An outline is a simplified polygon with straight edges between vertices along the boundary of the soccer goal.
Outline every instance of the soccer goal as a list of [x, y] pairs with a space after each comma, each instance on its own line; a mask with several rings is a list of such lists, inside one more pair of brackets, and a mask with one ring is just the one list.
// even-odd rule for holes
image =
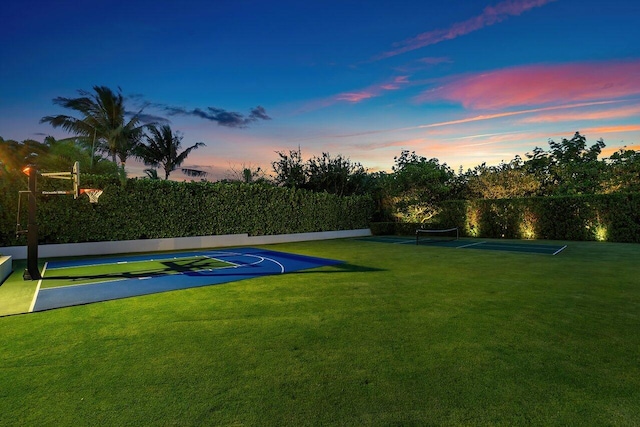
[[454, 241], [459, 239], [459, 231], [457, 227], [452, 228], [444, 229], [427, 229], [421, 228], [416, 230], [416, 244], [436, 243]]

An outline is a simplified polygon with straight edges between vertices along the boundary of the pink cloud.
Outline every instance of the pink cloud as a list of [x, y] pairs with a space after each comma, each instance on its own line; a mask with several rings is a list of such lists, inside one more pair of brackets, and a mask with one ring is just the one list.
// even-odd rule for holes
[[347, 92], [336, 95], [334, 98], [337, 101], [345, 101], [353, 103], [357, 103], [370, 98], [378, 95], [369, 91], [362, 91], [360, 92]]
[[381, 96], [385, 92], [398, 90], [410, 84], [409, 76], [401, 75], [393, 78], [384, 82], [375, 84], [360, 90], [344, 92], [322, 99], [312, 101], [303, 106], [299, 111], [308, 111], [320, 108], [324, 108], [340, 102], [346, 102], [354, 104], [373, 98]]
[[602, 99], [615, 99], [640, 95], [640, 60], [628, 61], [593, 63], [589, 62], [558, 65], [539, 65], [510, 68], [486, 73], [453, 77], [437, 88], [423, 93], [416, 98], [420, 102], [443, 100], [457, 102], [470, 109], [490, 110], [521, 106], [544, 105], [563, 103], [592, 101]]
[[429, 65], [436, 65], [446, 63], [453, 63], [453, 61], [448, 57], [426, 57], [419, 59], [418, 62], [423, 63]]
[[395, 78], [394, 78], [392, 82], [379, 85], [378, 88], [386, 90], [397, 90], [401, 88], [403, 84], [404, 85], [409, 83], [408, 78], [408, 76], [399, 76]]
[[492, 6], [486, 7], [481, 14], [461, 22], [455, 23], [448, 28], [435, 30], [422, 33], [415, 37], [396, 43], [396, 49], [383, 53], [374, 59], [378, 60], [390, 57], [455, 38], [501, 22], [512, 16], [517, 16], [533, 8], [542, 6], [556, 0], [507, 0]]

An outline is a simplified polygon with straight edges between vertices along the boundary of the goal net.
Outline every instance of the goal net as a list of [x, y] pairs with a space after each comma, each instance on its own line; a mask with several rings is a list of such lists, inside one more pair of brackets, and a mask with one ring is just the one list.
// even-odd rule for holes
[[458, 240], [459, 236], [459, 231], [457, 227], [446, 229], [416, 229], [416, 244], [420, 244], [435, 243], [453, 241]]

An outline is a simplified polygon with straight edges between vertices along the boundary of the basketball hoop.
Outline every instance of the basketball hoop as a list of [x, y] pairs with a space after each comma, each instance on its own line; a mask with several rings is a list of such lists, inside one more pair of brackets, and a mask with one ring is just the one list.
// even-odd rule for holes
[[90, 203], [94, 204], [99, 202], [98, 201], [99, 197], [103, 194], [103, 190], [97, 189], [80, 189], [80, 194], [87, 194], [89, 198]]

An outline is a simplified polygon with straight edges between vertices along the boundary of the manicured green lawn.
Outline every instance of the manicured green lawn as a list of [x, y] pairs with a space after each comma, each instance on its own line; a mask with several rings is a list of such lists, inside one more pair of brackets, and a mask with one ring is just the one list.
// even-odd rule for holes
[[467, 250], [342, 240], [268, 246], [270, 249], [344, 260], [344, 265], [62, 309], [0, 318], [0, 425], [254, 425], [258, 426], [349, 425], [640, 425], [640, 245], [572, 242], [559, 256]]
[[23, 281], [23, 273], [26, 267], [26, 260], [13, 260], [13, 273], [0, 285], [0, 316], [23, 313], [28, 311], [35, 292], [37, 287], [38, 281]]

